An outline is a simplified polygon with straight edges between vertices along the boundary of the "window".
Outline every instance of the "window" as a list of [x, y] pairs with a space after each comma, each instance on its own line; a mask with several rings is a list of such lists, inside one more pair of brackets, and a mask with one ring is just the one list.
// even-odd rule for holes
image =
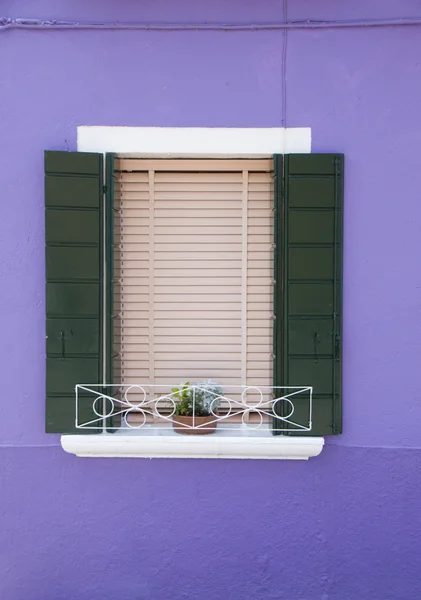
[[[74, 386], [85, 383], [107, 386], [113, 378], [115, 355], [121, 352], [123, 375], [130, 378], [137, 372], [158, 379], [167, 375], [177, 384], [187, 364], [193, 377], [207, 376], [206, 357], [212, 356], [215, 379], [239, 377], [251, 385], [248, 374], [264, 382], [273, 378], [274, 385], [313, 387], [312, 436], [341, 432], [341, 264], [343, 155], [277, 155], [273, 159], [237, 161], [238, 167], [221, 160], [203, 161], [193, 169], [191, 161], [144, 161], [135, 169], [126, 168], [128, 160], [132, 168], [136, 159], [106, 160], [106, 191], [102, 154], [46, 152], [47, 392], [47, 432], [76, 432]], [[183, 279], [184, 270], [201, 278], [200, 268], [195, 270], [194, 244], [206, 246], [205, 235], [213, 236], [206, 255], [206, 281], [215, 296], [224, 295], [224, 302], [201, 303], [189, 279]], [[179, 354], [179, 329], [170, 318], [183, 322], [179, 305], [187, 301], [183, 285], [189, 289], [188, 299], [197, 298], [189, 308], [192, 345]], [[254, 215], [253, 193], [261, 186], [270, 189], [272, 168], [274, 172], [272, 227], [266, 208]], [[179, 194], [184, 200], [193, 188], [211, 203], [225, 205], [213, 214], [213, 205], [170, 207]], [[131, 209], [139, 215], [126, 218], [124, 211], [128, 198], [130, 177], [147, 204]], [[79, 418], [84, 422], [95, 420], [90, 396], [80, 393]], [[215, 352], [209, 354], [209, 329], [200, 334], [202, 320], [218, 322]], [[123, 223], [111, 196], [114, 168], [118, 170], [124, 183], [116, 186], [116, 200], [123, 208]], [[220, 242], [224, 247], [223, 264], [215, 248], [219, 219], [226, 224]], [[228, 205], [218, 198], [217, 187], [232, 186], [233, 204]], [[304, 423], [308, 417], [306, 407], [297, 402], [294, 419]], [[176, 247], [180, 234], [173, 231], [179, 221], [189, 243]], [[139, 290], [137, 299], [126, 299], [144, 278], [146, 292]], [[112, 261], [112, 229], [118, 244], [123, 244]], [[129, 241], [131, 227], [139, 232], [133, 251]], [[193, 217], [178, 217], [173, 211], [195, 210]], [[212, 225], [210, 231], [198, 211], [206, 211]], [[122, 291], [111, 285], [115, 277], [124, 283]], [[224, 331], [233, 343], [221, 348]], [[259, 343], [253, 348], [255, 330], [259, 330]], [[272, 251], [274, 255], [274, 276], [270, 278]], [[267, 290], [257, 289], [262, 278]], [[132, 334], [139, 322], [139, 338]], [[136, 312], [133, 323], [125, 316]], [[194, 372], [193, 359], [201, 366]], [[218, 362], [219, 352], [227, 358]], [[135, 265], [129, 253], [136, 254]], [[178, 274], [176, 264], [184, 266]], [[115, 312], [110, 312], [115, 299]]]
[[[240, 385], [263, 386], [265, 401], [273, 382], [273, 267], [274, 227], [273, 160], [149, 160], [128, 158], [115, 161], [115, 276], [114, 381], [129, 384], [147, 383], [163, 387], [156, 388], [161, 395], [170, 392], [171, 386], [187, 379], [193, 382], [211, 378], [221, 384], [229, 397], [241, 402]], [[228, 407], [227, 400], [218, 410], [233, 413], [224, 420], [224, 426], [239, 421], [235, 404]], [[124, 416], [132, 427], [142, 426], [145, 416], [134, 409]], [[143, 400], [142, 390], [133, 386], [126, 397], [132, 403]], [[246, 419], [257, 420], [257, 413], [247, 413]], [[250, 389], [248, 403], [254, 395]]]

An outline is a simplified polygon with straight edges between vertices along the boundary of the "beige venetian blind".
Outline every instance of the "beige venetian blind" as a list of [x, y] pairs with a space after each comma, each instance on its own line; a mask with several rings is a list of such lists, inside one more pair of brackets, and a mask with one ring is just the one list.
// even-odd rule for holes
[[227, 160], [159, 160], [122, 158], [117, 163], [116, 179], [115, 260], [115, 305], [116, 309], [115, 348], [120, 359], [116, 361], [115, 381], [123, 383], [177, 384], [187, 379], [191, 382], [210, 378], [223, 385], [272, 385], [273, 203], [272, 161], [267, 159]]

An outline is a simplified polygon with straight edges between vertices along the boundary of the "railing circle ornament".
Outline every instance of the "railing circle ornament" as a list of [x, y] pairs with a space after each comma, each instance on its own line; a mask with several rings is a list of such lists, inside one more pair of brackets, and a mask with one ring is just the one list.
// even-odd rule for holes
[[247, 386], [243, 391], [241, 396], [244, 404], [247, 405], [247, 394], [253, 391], [253, 392], [257, 392], [257, 393], [259, 400], [257, 403], [253, 402], [253, 407], [258, 407], [264, 404], [263, 394], [261, 389], [255, 386]]
[[[252, 430], [257, 429], [259, 429], [263, 423], [263, 416], [262, 412], [258, 410], [254, 410], [254, 407], [253, 407], [243, 413], [242, 418], [242, 422], [245, 427]], [[249, 422], [250, 417], [253, 413], [259, 415], [260, 420], [258, 424], [253, 424]]]
[[230, 399], [224, 396], [216, 396], [212, 401], [210, 405], [210, 411], [211, 415], [218, 419], [220, 418], [220, 416], [215, 410], [217, 411], [221, 401], [223, 401], [227, 403], [228, 409], [229, 410], [224, 413], [224, 418], [226, 419], [230, 417], [232, 413], [232, 403]]
[[[162, 396], [155, 400], [155, 407], [154, 414], [159, 417], [169, 420], [175, 413], [176, 409], [176, 403], [174, 399], [169, 395], [167, 396]], [[172, 412], [169, 414], [163, 414], [159, 412], [159, 403], [161, 403], [162, 402], [168, 402], [171, 404], [172, 408]]]
[[[127, 427], [131, 429], [138, 429], [142, 428], [145, 424], [147, 419], [145, 411], [140, 408], [136, 407], [125, 411], [123, 414], [123, 419]], [[130, 423], [127, 419], [127, 418], [129, 414], [141, 414], [143, 418], [142, 422], [136, 423]]]
[[[145, 390], [143, 386], [136, 384], [134, 384], [129, 386], [126, 390], [124, 394], [124, 399], [127, 405], [131, 406], [132, 407], [136, 407], [140, 405], [143, 405], [146, 401], [147, 395]], [[128, 395], [131, 390], [138, 390], [142, 395], [143, 393], [143, 398], [139, 400], [136, 400], [136, 404], [132, 404], [132, 402], [128, 399]]]
[[281, 414], [279, 408], [277, 410], [276, 405], [279, 403], [284, 402], [289, 404], [290, 408], [290, 412], [286, 415], [281, 415], [282, 420], [283, 419], [289, 419], [293, 414], [295, 409], [294, 405], [290, 399], [285, 397], [280, 398], [276, 399], [275, 398], [273, 408], [275, 415]]
[[[114, 399], [106, 395], [101, 394], [94, 399], [92, 407], [93, 411], [96, 415], [102, 419], [109, 418], [114, 414], [115, 405], [114, 404]], [[104, 410], [98, 411], [97, 403], [102, 402], [100, 401], [104, 401], [105, 407], [108, 400], [111, 406], [109, 413], [104, 413]]]

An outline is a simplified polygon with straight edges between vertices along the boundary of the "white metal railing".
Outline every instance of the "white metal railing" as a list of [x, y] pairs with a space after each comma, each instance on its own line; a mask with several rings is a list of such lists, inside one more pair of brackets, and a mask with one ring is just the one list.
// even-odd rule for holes
[[[312, 400], [313, 388], [309, 386], [224, 386], [224, 393], [219, 395], [215, 394], [209, 405], [210, 416], [205, 422], [199, 418], [200, 414], [198, 398], [203, 389], [195, 385], [189, 385], [187, 389], [192, 396], [193, 417], [190, 423], [181, 423], [177, 414], [177, 406], [180, 402], [176, 392], [171, 391], [174, 386], [151, 384], [110, 384], [105, 388], [100, 384], [77, 384], [76, 389], [76, 428], [86, 430], [110, 429], [129, 430], [162, 429], [166, 427], [173, 427], [198, 431], [218, 429], [234, 431], [239, 429], [258, 430], [267, 429], [275, 432], [312, 431]], [[88, 412], [89, 418], [84, 417]], [[297, 414], [299, 407], [299, 418]]]

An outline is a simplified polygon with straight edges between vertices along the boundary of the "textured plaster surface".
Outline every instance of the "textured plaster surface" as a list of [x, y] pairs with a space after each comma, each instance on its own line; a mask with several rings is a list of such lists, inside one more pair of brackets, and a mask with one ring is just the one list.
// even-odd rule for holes
[[[2, 412], [0, 423], [0, 549], [0, 600], [108, 600], [154, 600], [200, 598], [319, 600], [404, 600], [421, 597], [417, 563], [421, 548], [419, 529], [420, 453], [421, 449], [419, 388], [421, 293], [421, 240], [420, 167], [421, 27], [376, 29], [300, 31], [278, 32], [0, 32], [0, 150], [1, 202], [0, 237]], [[331, 441], [321, 456], [306, 463], [219, 461], [82, 460], [63, 454], [56, 436], [44, 435], [44, 280], [43, 149], [75, 149], [77, 125], [267, 127], [284, 125], [312, 127], [313, 151], [342, 152], [346, 155], [344, 301], [344, 435]], [[7, 0], [1, 3], [0, 16], [108, 21], [247, 22], [283, 21], [283, 8], [278, 0], [250, 1], [123, 1]], [[421, 16], [420, 3], [408, 0], [342, 2], [289, 0], [288, 18], [343, 19]]]
[[195, 599], [216, 600], [362, 600], [405, 600], [421, 597], [419, 568], [421, 513], [419, 509], [420, 451], [328, 447], [320, 457], [306, 463], [261, 461], [102, 459], [79, 459], [66, 455], [59, 449], [8, 449], [2, 451], [2, 526], [0, 530], [1, 598], [9, 600], [139, 600]]

